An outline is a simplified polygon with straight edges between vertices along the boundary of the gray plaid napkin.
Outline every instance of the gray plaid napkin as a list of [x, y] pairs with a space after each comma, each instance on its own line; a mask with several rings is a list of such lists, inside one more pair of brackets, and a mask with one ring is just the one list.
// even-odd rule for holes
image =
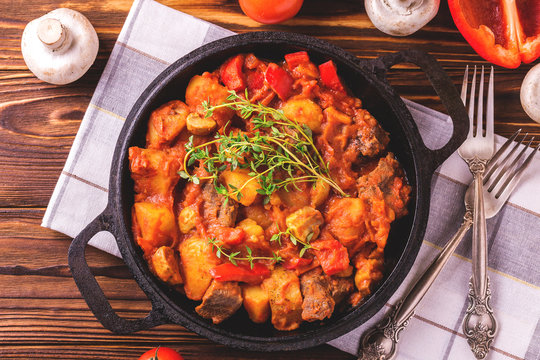
[[[42, 225], [74, 237], [106, 207], [110, 166], [117, 137], [134, 102], [151, 81], [172, 62], [205, 43], [234, 34], [229, 31], [167, 7], [151, 0], [135, 0], [84, 117], [64, 168], [49, 203]], [[489, 272], [494, 296], [492, 303], [500, 323], [500, 329], [488, 359], [540, 359], [540, 268], [538, 264], [540, 249], [536, 244], [540, 239], [540, 194], [538, 190], [540, 158], [537, 156], [524, 181], [498, 216], [488, 221], [490, 267]], [[407, 330], [402, 333], [398, 359], [424, 360], [473, 358], [461, 329], [462, 316], [467, 305], [466, 298], [471, 270], [470, 261], [470, 234], [449, 262], [417, 311]], [[417, 260], [405, 283], [409, 283], [423, 269], [458, 228], [464, 211], [462, 200], [466, 186], [472, 179], [463, 161], [454, 154], [439, 170], [433, 180], [432, 202], [426, 235]], [[450, 137], [451, 124], [446, 116], [417, 104], [406, 101], [428, 146], [437, 149]], [[380, 319], [407, 288], [404, 284], [387, 305], [368, 323], [356, 330], [329, 343], [349, 353], [356, 353], [360, 333]], [[116, 243], [109, 233], [103, 232], [96, 235], [89, 244], [120, 257]], [[498, 137], [499, 144], [505, 139]]]

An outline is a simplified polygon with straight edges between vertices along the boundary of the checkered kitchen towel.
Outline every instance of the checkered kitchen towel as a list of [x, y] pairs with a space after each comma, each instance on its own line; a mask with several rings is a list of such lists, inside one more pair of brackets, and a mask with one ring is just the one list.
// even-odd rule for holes
[[[106, 207], [110, 166], [117, 137], [134, 102], [151, 81], [172, 62], [205, 43], [234, 34], [229, 31], [167, 7], [151, 0], [135, 0], [85, 115], [44, 217], [42, 225], [74, 237]], [[498, 216], [488, 222], [490, 269], [489, 274], [492, 284], [493, 304], [501, 326], [488, 359], [540, 359], [540, 191], [540, 159], [538, 155], [525, 180]], [[403, 332], [398, 359], [436, 360], [441, 359], [473, 359], [461, 329], [470, 272], [470, 234], [458, 249], [424, 300], [408, 328]], [[415, 277], [429, 262], [457, 229], [464, 211], [462, 202], [465, 186], [471, 180], [468, 169], [455, 154], [442, 167], [433, 181], [432, 206], [426, 235], [417, 261], [406, 282]], [[411, 102], [407, 103], [429, 147], [435, 148], [444, 143], [451, 131], [451, 125], [446, 116]], [[353, 332], [331, 342], [332, 345], [351, 353], [356, 353], [359, 335], [387, 311], [387, 306], [371, 322]], [[95, 236], [90, 244], [115, 255], [120, 255], [112, 235], [104, 232]], [[393, 305], [406, 288], [405, 284], [389, 302]]]

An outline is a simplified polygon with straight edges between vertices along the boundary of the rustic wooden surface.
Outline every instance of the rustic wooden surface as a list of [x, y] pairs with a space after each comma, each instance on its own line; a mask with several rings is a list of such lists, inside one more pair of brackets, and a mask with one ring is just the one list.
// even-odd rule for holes
[[[187, 359], [350, 359], [354, 357], [328, 346], [296, 352], [273, 354], [252, 353], [225, 348], [175, 325], [165, 325], [152, 330], [125, 336], [111, 334], [98, 323], [81, 297], [71, 277], [67, 262], [68, 237], [40, 227], [40, 222], [85, 110], [131, 5], [132, 0], [75, 0], [69, 1], [47, 0], [0, 0], [0, 318], [0, 359], [39, 359], [134, 359], [146, 349], [160, 344], [179, 349]], [[465, 64], [486, 64], [473, 51], [455, 28], [446, 4], [442, 2], [440, 12], [430, 24], [412, 36], [401, 38], [387, 36], [374, 28], [367, 17], [361, 0], [307, 0], [298, 17], [279, 26], [262, 26], [244, 16], [235, 0], [161, 0], [164, 4], [237, 32], [261, 30], [281, 30], [308, 34], [334, 43], [360, 57], [372, 57], [413, 46], [427, 51], [437, 57], [456, 83], [460, 83]], [[50, 85], [36, 79], [25, 66], [20, 50], [20, 38], [26, 23], [58, 7], [69, 7], [84, 13], [94, 25], [100, 38], [100, 48], [98, 58], [90, 70], [81, 80], [66, 86]], [[149, 303], [128, 273], [121, 260], [94, 249], [87, 249], [90, 264], [114, 307], [121, 315], [139, 317], [149, 310]], [[519, 102], [519, 87], [529, 66], [523, 65], [515, 71], [496, 67], [496, 133], [507, 136], [520, 127], [532, 134], [540, 134], [540, 126], [526, 117]], [[413, 67], [403, 66], [391, 73], [391, 81], [403, 96], [441, 111], [442, 106], [425, 78]]]

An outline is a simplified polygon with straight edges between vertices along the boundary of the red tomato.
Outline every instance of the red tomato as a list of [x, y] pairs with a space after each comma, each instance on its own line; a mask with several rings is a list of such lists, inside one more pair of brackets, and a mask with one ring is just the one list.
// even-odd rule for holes
[[154, 348], [148, 351], [141, 356], [138, 360], [183, 360], [183, 357], [179, 355], [176, 351], [170, 348], [164, 347], [157, 347], [159, 348]]
[[264, 24], [275, 24], [289, 19], [295, 16], [302, 6], [304, 0], [239, 0], [239, 3], [244, 13], [254, 20]]

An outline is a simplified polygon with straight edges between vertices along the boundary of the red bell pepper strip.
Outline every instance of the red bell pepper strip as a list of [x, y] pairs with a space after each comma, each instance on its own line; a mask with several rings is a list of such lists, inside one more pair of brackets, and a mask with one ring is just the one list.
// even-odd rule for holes
[[306, 51], [302, 51], [298, 52], [287, 54], [284, 57], [290, 69], [294, 69], [297, 66], [301, 64], [306, 63], [310, 61], [309, 57]]
[[210, 273], [216, 281], [234, 281], [243, 282], [254, 285], [259, 284], [266, 278], [270, 276], [270, 270], [264, 264], [258, 263], [254, 263], [252, 269], [250, 266], [241, 264], [235, 265], [231, 263], [225, 263], [210, 269]]
[[312, 263], [314, 259], [296, 257], [292, 257], [294, 258], [286, 259], [283, 264], [283, 267], [288, 270], [294, 270], [308, 265]]
[[246, 87], [246, 83], [245, 76], [242, 69], [244, 62], [244, 55], [237, 55], [224, 63], [220, 69], [220, 76], [221, 80], [225, 86], [229, 89], [237, 91], [243, 91]]
[[335, 65], [332, 60], [327, 62], [319, 65], [319, 69], [321, 81], [325, 86], [331, 89], [343, 92], [344, 88], [337, 74], [337, 69]]
[[315, 251], [315, 254], [324, 272], [328, 275], [336, 274], [347, 269], [350, 262], [347, 250], [339, 241], [335, 239], [329, 234], [321, 235], [321, 238], [311, 243], [312, 246]]
[[463, 36], [478, 54], [492, 63], [508, 68], [517, 68], [521, 62], [530, 63], [540, 56], [540, 6], [540, 2], [536, 0], [525, 0], [521, 1], [509, 0], [488, 1], [482, 0], [448, 0], [450, 11], [457, 27]]
[[290, 94], [292, 89], [293, 79], [283, 68], [274, 63], [270, 63], [267, 68], [265, 74], [265, 78], [268, 83], [274, 92], [278, 95], [280, 99], [284, 101], [288, 98]]

